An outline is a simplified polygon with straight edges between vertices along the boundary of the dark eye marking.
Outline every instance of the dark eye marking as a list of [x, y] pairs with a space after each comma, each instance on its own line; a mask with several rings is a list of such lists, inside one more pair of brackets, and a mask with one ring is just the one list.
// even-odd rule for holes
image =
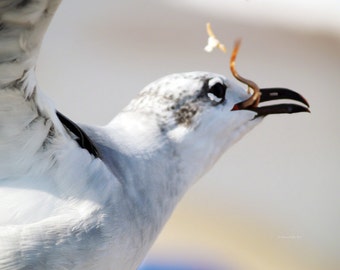
[[219, 82], [217, 82], [210, 86], [207, 93], [208, 98], [212, 101], [216, 103], [222, 103], [225, 99], [226, 89], [227, 89], [226, 85]]

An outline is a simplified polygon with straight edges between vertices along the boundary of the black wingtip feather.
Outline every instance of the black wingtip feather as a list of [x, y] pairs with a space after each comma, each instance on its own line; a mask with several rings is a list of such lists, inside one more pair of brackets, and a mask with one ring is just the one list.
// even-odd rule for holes
[[58, 111], [56, 111], [57, 116], [61, 122], [64, 126], [66, 128], [76, 136], [78, 136], [76, 140], [78, 144], [81, 148], [85, 149], [96, 158], [100, 158], [100, 155], [98, 150], [92, 141], [84, 131], [75, 123], [64, 115]]

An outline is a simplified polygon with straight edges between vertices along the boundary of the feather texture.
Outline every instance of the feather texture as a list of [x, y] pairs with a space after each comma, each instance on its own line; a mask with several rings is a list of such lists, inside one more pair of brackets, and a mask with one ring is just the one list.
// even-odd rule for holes
[[[190, 185], [209, 169], [225, 150], [259, 122], [260, 118], [254, 119], [255, 111], [232, 111], [234, 105], [250, 97], [245, 91], [222, 76], [206, 72], [192, 72], [167, 76], [149, 85], [117, 116], [105, 127], [80, 126], [59, 115], [68, 128], [64, 128], [57, 115], [55, 107], [42, 93], [37, 84], [34, 70], [43, 35], [61, 0], [1, 0], [0, 5], [0, 268], [5, 270], [24, 269], [101, 269], [132, 270], [138, 267], [179, 200]], [[223, 98], [218, 102], [207, 95], [216, 82], [224, 86]], [[78, 145], [72, 132], [82, 140], [81, 146], [89, 145], [100, 158], [96, 158]]]

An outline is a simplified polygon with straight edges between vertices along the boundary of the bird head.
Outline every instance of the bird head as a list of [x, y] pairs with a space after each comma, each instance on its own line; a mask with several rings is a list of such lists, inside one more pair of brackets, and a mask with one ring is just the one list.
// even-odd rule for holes
[[[145, 87], [137, 98], [126, 109], [141, 112], [149, 116], [153, 115], [162, 134], [173, 144], [176, 150], [176, 155], [181, 161], [181, 168], [188, 178], [196, 179], [209, 169], [225, 150], [258, 124], [266, 115], [284, 113], [294, 113], [308, 111], [308, 104], [304, 98], [296, 92], [282, 88], [275, 88], [259, 89], [251, 93], [246, 89], [222, 75], [205, 72], [188, 72], [190, 73], [173, 74], [160, 79]], [[295, 104], [289, 104], [285, 103], [262, 106], [262, 103], [279, 99], [289, 99], [294, 100]], [[304, 105], [296, 104], [298, 102]]]

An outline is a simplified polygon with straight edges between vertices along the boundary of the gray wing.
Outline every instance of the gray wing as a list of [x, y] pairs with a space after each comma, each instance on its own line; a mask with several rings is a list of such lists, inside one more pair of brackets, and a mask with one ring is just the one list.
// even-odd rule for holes
[[[91, 186], [91, 179], [100, 172], [103, 176], [101, 183], [106, 181], [108, 186], [112, 181], [111, 176], [100, 162], [94, 162], [89, 156], [84, 154], [65, 130], [57, 117], [55, 108], [40, 91], [35, 79], [35, 65], [43, 37], [49, 23], [61, 0], [0, 0], [0, 269], [73, 269], [75, 265], [82, 264], [85, 259], [93, 256], [93, 244], [99, 249], [103, 242], [99, 236], [96, 244], [90, 236], [97, 235], [98, 226], [95, 214], [98, 209], [97, 203], [84, 200], [85, 207], [81, 196], [97, 190]], [[86, 213], [81, 215], [75, 207], [66, 200], [60, 199], [60, 194], [69, 194]], [[84, 168], [90, 169], [89, 174]]]
[[17, 177], [26, 173], [28, 168], [32, 167], [33, 156], [46, 144], [47, 139], [58, 134], [64, 134], [64, 130], [57, 118], [54, 108], [49, 100], [42, 95], [36, 83], [35, 70], [36, 61], [44, 34], [61, 0], [0, 0], [0, 7], [0, 181]]
[[0, 3], [0, 85], [2, 89], [5, 85], [14, 81], [22, 77], [24, 73], [34, 68], [43, 36], [61, 0], [1, 0]]
[[[26, 110], [20, 111], [25, 108], [25, 104], [20, 108], [17, 103], [8, 99], [8, 92], [0, 96], [1, 100], [21, 114], [14, 117], [9, 117], [8, 111], [0, 118], [7, 122], [6, 126], [9, 131], [14, 124], [20, 128], [28, 121], [36, 118], [38, 113], [45, 113], [45, 119], [49, 119], [56, 120], [54, 111], [46, 99], [41, 98], [37, 99], [37, 95], [40, 95], [36, 82], [34, 71], [37, 58], [44, 34], [61, 0], [6, 0], [0, 2], [0, 88], [8, 90], [16, 91], [17, 101], [24, 98], [28, 107], [36, 107], [37, 110], [33, 113]], [[79, 138], [78, 142], [81, 147], [86, 149], [97, 158], [98, 154], [93, 144], [81, 128], [57, 111], [57, 116], [64, 126]], [[24, 122], [20, 121], [20, 117]]]

